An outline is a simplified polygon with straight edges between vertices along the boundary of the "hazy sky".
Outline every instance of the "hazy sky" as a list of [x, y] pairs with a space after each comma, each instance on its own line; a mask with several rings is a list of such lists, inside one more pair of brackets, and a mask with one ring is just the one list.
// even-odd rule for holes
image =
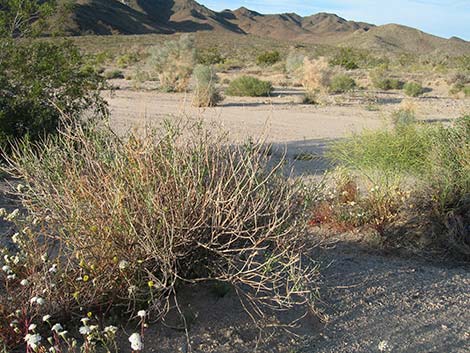
[[233, 9], [243, 6], [262, 13], [272, 13], [295, 12], [301, 15], [308, 15], [319, 12], [331, 12], [350, 20], [363, 21], [378, 24], [397, 23], [418, 28], [426, 32], [445, 37], [457, 36], [470, 41], [470, 0], [345, 0], [313, 0], [309, 1], [293, 0], [240, 0], [236, 1], [220, 0], [200, 0], [199, 2], [214, 10]]

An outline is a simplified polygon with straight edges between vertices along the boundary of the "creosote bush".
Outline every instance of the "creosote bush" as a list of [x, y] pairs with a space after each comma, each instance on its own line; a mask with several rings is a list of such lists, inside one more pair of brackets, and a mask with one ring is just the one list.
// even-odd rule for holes
[[149, 49], [149, 57], [147, 61], [147, 67], [151, 77], [156, 76], [160, 82], [161, 89], [168, 92], [182, 92], [186, 91], [189, 85], [191, 76], [196, 59], [195, 37], [184, 33], [179, 40], [165, 42], [161, 45], [153, 47]]
[[405, 94], [412, 97], [417, 97], [421, 96], [424, 92], [424, 89], [421, 84], [414, 82], [407, 82], [403, 87]]
[[[43, 144], [33, 144], [27, 141], [17, 146], [9, 160], [9, 172], [24, 183], [17, 191], [26, 213], [7, 216], [7, 220], [14, 221], [20, 233], [16, 239], [20, 252], [16, 253], [5, 249], [2, 259], [19, 256], [18, 263], [8, 262], [10, 277], [0, 276], [15, 292], [0, 296], [0, 309], [10, 313], [22, 307], [18, 317], [1, 318], [30, 323], [46, 314], [57, 318], [78, 311], [107, 312], [116, 308], [131, 315], [141, 308], [150, 305], [151, 315], [157, 319], [166, 316], [181, 284], [205, 281], [219, 281], [233, 286], [254, 318], [261, 320], [266, 312], [302, 306], [311, 311], [312, 288], [316, 269], [307, 267], [300, 255], [304, 246], [303, 218], [305, 202], [301, 186], [282, 175], [282, 162], [271, 165], [264, 145], [252, 142], [236, 146], [229, 144], [223, 133], [213, 133], [199, 123], [188, 123], [183, 128], [167, 123], [161, 131], [150, 131], [144, 136], [133, 134], [120, 139], [110, 130], [72, 125], [62, 130], [59, 136], [49, 139]], [[33, 297], [42, 297], [42, 305], [29, 305]], [[22, 280], [29, 282], [27, 287], [19, 285]]]
[[256, 59], [256, 63], [261, 66], [271, 66], [280, 61], [281, 60], [281, 56], [279, 52], [277, 51], [268, 51], [259, 55]]
[[354, 79], [349, 76], [345, 74], [339, 74], [334, 76], [333, 77], [329, 85], [329, 91], [333, 93], [340, 93], [349, 92], [355, 89], [356, 87], [356, 83]]
[[375, 88], [383, 90], [397, 90], [403, 88], [403, 82], [396, 78], [391, 77], [391, 75], [388, 71], [386, 67], [382, 66], [371, 71], [369, 76], [372, 83]]
[[212, 66], [198, 65], [194, 68], [193, 77], [193, 89], [194, 91], [193, 104], [198, 107], [208, 107], [215, 106], [221, 99], [220, 93], [216, 85], [218, 78]]
[[258, 97], [269, 96], [273, 89], [271, 82], [263, 81], [251, 76], [241, 76], [231, 81], [225, 92], [228, 96], [241, 96]]

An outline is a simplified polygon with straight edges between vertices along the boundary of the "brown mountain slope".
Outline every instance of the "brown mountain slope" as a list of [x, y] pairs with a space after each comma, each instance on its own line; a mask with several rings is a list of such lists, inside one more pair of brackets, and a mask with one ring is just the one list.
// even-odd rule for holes
[[87, 33], [104, 34], [116, 34], [174, 33], [181, 32], [212, 31], [233, 33], [242, 35], [249, 34], [283, 40], [316, 43], [336, 44], [360, 48], [396, 52], [431, 53], [438, 52], [450, 55], [470, 54], [470, 43], [458, 38], [446, 39], [434, 36], [409, 27], [397, 25], [374, 26], [368, 23], [349, 21], [333, 14], [321, 13], [306, 17], [302, 17], [294, 13], [264, 15], [243, 7], [236, 10], [225, 10], [221, 12], [215, 12], [193, 0], [77, 0], [69, 24], [68, 33], [76, 35]]

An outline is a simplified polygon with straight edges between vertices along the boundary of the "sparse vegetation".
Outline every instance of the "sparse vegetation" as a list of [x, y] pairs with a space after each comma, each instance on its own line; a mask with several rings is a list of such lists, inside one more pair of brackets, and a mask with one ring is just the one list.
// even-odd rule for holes
[[230, 82], [228, 87], [225, 92], [228, 96], [240, 96], [259, 97], [268, 96], [272, 93], [273, 88], [271, 83], [267, 81], [263, 81], [251, 76], [242, 76], [235, 79]]
[[403, 82], [396, 78], [392, 78], [386, 67], [382, 66], [371, 71], [369, 76], [372, 83], [375, 88], [382, 90], [397, 90], [403, 88]]
[[208, 107], [215, 106], [221, 99], [220, 93], [216, 85], [218, 78], [212, 66], [198, 65], [194, 68], [193, 77], [193, 87], [194, 93], [193, 104], [198, 107]]
[[196, 60], [199, 64], [206, 65], [210, 65], [223, 64], [226, 60], [224, 56], [222, 55], [217, 47], [211, 47], [206, 49], [202, 49], [198, 48], [196, 54]]
[[120, 70], [111, 70], [109, 71], [105, 71], [104, 76], [107, 79], [120, 79], [124, 78], [124, 75], [122, 71]]
[[329, 67], [328, 61], [324, 58], [322, 58], [315, 60], [310, 60], [305, 57], [303, 68], [302, 84], [306, 91], [304, 99], [304, 103], [314, 104], [318, 103], [319, 95], [326, 92], [331, 83], [332, 70]]

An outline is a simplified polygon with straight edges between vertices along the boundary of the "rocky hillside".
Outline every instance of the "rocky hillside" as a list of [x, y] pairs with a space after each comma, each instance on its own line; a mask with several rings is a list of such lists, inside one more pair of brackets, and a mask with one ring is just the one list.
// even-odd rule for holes
[[371, 24], [346, 20], [334, 14], [321, 13], [306, 17], [292, 13], [265, 15], [243, 7], [236, 10], [227, 10], [216, 12], [192, 0], [76, 0], [67, 29], [68, 34], [74, 35], [91, 34], [133, 34], [211, 31], [228, 32], [244, 35], [249, 34], [277, 39], [310, 43], [318, 43], [337, 44], [385, 51], [430, 53], [437, 52], [453, 55], [470, 54], [470, 42], [457, 38], [446, 39], [434, 36], [409, 27], [391, 24], [392, 25], [376, 26]]

